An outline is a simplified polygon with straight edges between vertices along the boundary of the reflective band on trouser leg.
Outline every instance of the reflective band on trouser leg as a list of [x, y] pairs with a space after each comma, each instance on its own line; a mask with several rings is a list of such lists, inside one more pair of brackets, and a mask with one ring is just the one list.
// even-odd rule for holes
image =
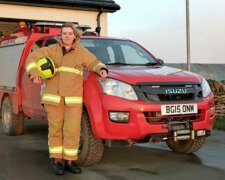
[[29, 63], [26, 67], [26, 71], [28, 74], [30, 70], [34, 68], [37, 68], [37, 66], [35, 62], [33, 62]]
[[83, 100], [82, 102], [82, 97], [65, 97], [65, 103], [68, 104], [82, 104]]
[[101, 63], [98, 63], [97, 65], [93, 67], [93, 71], [96, 72], [96, 70], [97, 66], [101, 66], [105, 67], [105, 64]]
[[59, 146], [55, 147], [49, 147], [49, 153], [52, 154], [62, 154], [63, 150], [63, 147], [62, 146]]
[[64, 155], [71, 156], [76, 156], [78, 152], [78, 149], [70, 149], [64, 148]]
[[61, 66], [62, 67], [56, 68], [56, 72], [60, 72], [64, 71], [65, 72], [69, 72], [74, 73], [79, 75], [83, 75], [83, 71], [82, 71], [78, 69], [69, 67]]
[[42, 98], [43, 101], [49, 101], [53, 102], [60, 103], [60, 101], [61, 97], [56, 95], [46, 94], [44, 94]]

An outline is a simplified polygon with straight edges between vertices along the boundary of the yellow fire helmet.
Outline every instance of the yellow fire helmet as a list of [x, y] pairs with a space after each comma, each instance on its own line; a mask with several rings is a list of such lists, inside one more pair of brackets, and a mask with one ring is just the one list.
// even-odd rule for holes
[[54, 77], [54, 76], [56, 72], [55, 66], [51, 58], [47, 57], [39, 59], [36, 63], [37, 64], [37, 68], [38, 68], [41, 78], [42, 79], [48, 79]]

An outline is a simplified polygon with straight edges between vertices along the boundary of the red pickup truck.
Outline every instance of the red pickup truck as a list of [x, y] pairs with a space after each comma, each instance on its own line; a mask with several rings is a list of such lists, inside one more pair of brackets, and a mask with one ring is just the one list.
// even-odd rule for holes
[[[81, 36], [81, 45], [97, 56], [97, 58], [107, 65], [109, 72], [109, 76], [106, 81], [102, 80], [97, 74], [84, 70], [84, 99], [78, 163], [81, 165], [93, 165], [100, 161], [103, 153], [104, 147], [121, 144], [128, 145], [139, 143], [154, 143], [164, 141], [173, 151], [183, 153], [191, 153], [196, 151], [201, 148], [205, 140], [210, 134], [212, 130], [214, 122], [215, 109], [213, 95], [207, 82], [204, 78], [197, 74], [178, 69], [168, 67], [164, 65], [163, 61], [156, 58], [148, 51], [137, 43], [130, 40], [93, 36]], [[49, 26], [33, 25], [32, 28], [25, 27], [18, 29], [14, 35], [6, 36], [0, 43], [0, 94], [2, 122], [4, 133], [8, 135], [18, 135], [23, 133], [24, 129], [24, 120], [34, 118], [46, 120], [46, 113], [40, 106], [41, 98], [46, 83], [43, 79], [41, 85], [32, 83], [26, 73], [24, 66], [26, 59], [31, 51], [46, 46], [56, 43], [59, 38], [60, 28], [56, 26]]]

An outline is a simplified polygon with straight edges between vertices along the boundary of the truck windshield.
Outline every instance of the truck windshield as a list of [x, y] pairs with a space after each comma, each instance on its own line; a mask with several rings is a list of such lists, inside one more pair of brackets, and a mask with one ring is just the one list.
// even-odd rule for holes
[[160, 63], [146, 51], [141, 47], [135, 43], [130, 41], [122, 40], [103, 39], [99, 39], [83, 38], [80, 43], [81, 45], [82, 46], [86, 48], [91, 52], [100, 60], [104, 63], [110, 65], [110, 64], [123, 65], [127, 64], [132, 65], [160, 65]]

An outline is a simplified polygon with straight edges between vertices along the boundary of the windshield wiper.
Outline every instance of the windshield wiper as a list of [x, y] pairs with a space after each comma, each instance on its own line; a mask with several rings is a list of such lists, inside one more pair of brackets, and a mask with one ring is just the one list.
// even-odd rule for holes
[[132, 65], [145, 66], [149, 66], [162, 65], [159, 63], [147, 63], [145, 64], [134, 64]]
[[110, 62], [106, 64], [109, 65], [129, 65], [129, 64], [117, 62], [112, 63]]
[[117, 62], [111, 63], [110, 62], [105, 65], [135, 65], [133, 66], [138, 65], [148, 65], [146, 66], [150, 65], [148, 66], [160, 65], [160, 63], [153, 63], [139, 64], [130, 64]]
[[160, 65], [162, 64], [155, 62], [157, 63], [152, 63], [140, 64], [143, 65], [150, 65], [151, 66]]

